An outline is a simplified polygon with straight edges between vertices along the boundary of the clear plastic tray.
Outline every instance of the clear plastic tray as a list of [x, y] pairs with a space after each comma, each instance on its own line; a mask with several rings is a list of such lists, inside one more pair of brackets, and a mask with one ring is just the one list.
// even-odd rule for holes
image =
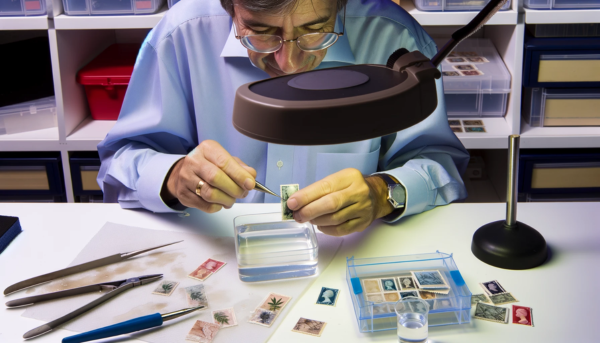
[[524, 88], [523, 101], [523, 114], [524, 120], [532, 126], [536, 127], [545, 126], [600, 126], [600, 110], [600, 88], [595, 88], [584, 89], [574, 88]]
[[[421, 11], [479, 11], [485, 7], [490, 0], [414, 0], [415, 7]], [[508, 0], [506, 4], [502, 6], [501, 11], [509, 9], [511, 5], [511, 0]]]
[[[376, 303], [366, 300], [361, 283], [361, 279], [392, 277], [406, 274], [411, 271], [432, 270], [439, 270], [451, 288], [450, 294], [431, 300], [426, 301], [435, 303], [430, 308], [428, 320], [430, 326], [437, 326], [470, 323], [471, 294], [462, 277], [453, 259], [452, 254], [437, 252], [433, 253], [372, 258], [355, 259], [354, 257], [347, 258], [347, 268], [346, 277], [360, 332], [371, 332], [397, 329], [396, 315], [393, 308], [393, 302]], [[437, 306], [436, 301], [443, 302], [444, 306]]]
[[164, 5], [164, 0], [63, 0], [65, 14], [70, 15], [129, 15], [152, 14], [157, 12]]
[[32, 131], [49, 128], [57, 126], [56, 108], [55, 97], [53, 96], [36, 100], [8, 106], [0, 107], [0, 135]]
[[[452, 54], [442, 62], [443, 79], [446, 107], [448, 117], [501, 117], [505, 115], [510, 90], [511, 76], [492, 42], [488, 39], [468, 39], [459, 44]], [[461, 75], [464, 71], [456, 70], [462, 66], [473, 66], [484, 75], [466, 76]], [[439, 48], [446, 42], [436, 40]], [[488, 62], [470, 62], [474, 60], [482, 60]]]
[[46, 5], [45, 0], [2, 0], [0, 3], [0, 17], [5, 16], [38, 16], [46, 14]]
[[281, 212], [264, 214], [246, 215], [239, 216], [234, 219], [234, 228], [236, 255], [240, 280], [247, 282], [263, 281], [313, 276], [317, 274], [318, 252], [318, 244], [313, 225], [308, 222], [300, 224], [293, 220], [281, 221]]
[[540, 10], [565, 9], [589, 9], [600, 8], [600, 0], [524, 0], [524, 7], [532, 9]]
[[600, 37], [600, 24], [596, 23], [583, 23], [579, 24], [545, 24], [527, 25], [528, 31], [535, 37]]

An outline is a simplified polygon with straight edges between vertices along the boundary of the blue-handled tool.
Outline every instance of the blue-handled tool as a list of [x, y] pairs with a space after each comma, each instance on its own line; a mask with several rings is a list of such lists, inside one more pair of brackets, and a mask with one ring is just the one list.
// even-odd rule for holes
[[188, 308], [177, 311], [164, 314], [156, 313], [151, 315], [135, 318], [127, 321], [79, 334], [67, 337], [62, 340], [62, 343], [78, 343], [126, 334], [162, 325], [164, 321], [171, 320], [195, 311], [204, 308], [204, 306], [198, 306], [200, 307]]

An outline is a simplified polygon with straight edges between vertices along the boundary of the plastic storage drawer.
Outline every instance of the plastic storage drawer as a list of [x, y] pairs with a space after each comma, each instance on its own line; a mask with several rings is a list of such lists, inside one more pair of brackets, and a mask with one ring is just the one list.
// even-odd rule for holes
[[70, 15], [139, 15], [156, 13], [164, 4], [164, 0], [63, 0], [65, 14]]
[[60, 153], [42, 153], [12, 152], [10, 153], [0, 153], [0, 201], [11, 202], [19, 201], [34, 202], [62, 202], [66, 201], [64, 188]]
[[46, 14], [46, 5], [45, 0], [0, 0], [0, 16], [38, 16]]
[[77, 79], [78, 83], [84, 85], [89, 106], [92, 117], [97, 120], [116, 120], [119, 115], [124, 98], [131, 76], [139, 49], [141, 45], [135, 44], [115, 44], [110, 46], [87, 65], [78, 72]]
[[451, 290], [449, 294], [427, 302], [443, 301], [447, 302], [448, 306], [431, 306], [428, 318], [430, 327], [454, 324], [470, 323], [471, 294], [462, 277], [453, 259], [452, 254], [437, 252], [433, 253], [385, 257], [356, 259], [352, 257], [347, 259], [346, 277], [360, 333], [389, 330], [397, 330], [396, 315], [393, 308], [393, 302], [376, 303], [367, 299], [361, 283], [362, 279], [393, 277], [410, 274], [410, 271], [437, 270], [441, 273], [450, 286]]
[[55, 96], [45, 98], [19, 104], [2, 107], [0, 109], [0, 135], [7, 134], [11, 134], [31, 131], [50, 128], [57, 126], [57, 121]]
[[71, 154], [70, 159], [70, 165], [73, 190], [76, 202], [103, 202], [103, 194], [101, 189], [97, 182], [97, 178], [101, 163], [99, 156], [97, 152], [76, 152]]
[[519, 171], [519, 201], [535, 202], [542, 201], [600, 201], [600, 149], [539, 149], [537, 150], [525, 150], [520, 154]]
[[563, 9], [589, 9], [600, 8], [600, 0], [524, 0], [524, 7], [532, 9], [540, 10]]
[[526, 122], [531, 126], [600, 126], [600, 88], [595, 89], [575, 88], [525, 88], [523, 99], [523, 115]]
[[[511, 76], [491, 41], [487, 39], [467, 39], [460, 44], [449, 57], [442, 62], [443, 79], [446, 107], [448, 117], [503, 117], [506, 113], [506, 108], [511, 85]], [[458, 70], [471, 67], [477, 68], [473, 70]], [[469, 73], [482, 75], [467, 75]]]
[[528, 87], [552, 87], [556, 88], [577, 87], [587, 87], [600, 88], [600, 38], [535, 38], [526, 34], [523, 79], [523, 86]]
[[[478, 0], [474, 1], [464, 0], [414, 0], [415, 7], [421, 11], [479, 11], [485, 7], [489, 2], [491, 0]], [[500, 10], [505, 10], [509, 9], [511, 4], [511, 0], [509, 0], [502, 7]]]

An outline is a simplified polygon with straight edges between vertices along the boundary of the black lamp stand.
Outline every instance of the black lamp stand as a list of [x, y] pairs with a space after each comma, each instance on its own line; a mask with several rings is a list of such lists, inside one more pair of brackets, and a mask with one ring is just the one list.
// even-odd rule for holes
[[533, 268], [542, 264], [547, 259], [547, 247], [545, 239], [538, 231], [516, 219], [517, 205], [517, 176], [519, 157], [519, 149], [520, 135], [510, 135], [509, 140], [507, 203], [506, 219], [489, 223], [479, 228], [475, 233], [473, 237], [471, 249], [474, 255], [483, 262], [499, 268], [519, 270]]

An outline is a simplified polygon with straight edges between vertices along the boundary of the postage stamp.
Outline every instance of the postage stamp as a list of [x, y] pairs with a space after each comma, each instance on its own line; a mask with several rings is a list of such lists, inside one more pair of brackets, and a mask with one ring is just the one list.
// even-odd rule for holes
[[388, 279], [381, 279], [381, 283], [383, 287], [383, 291], [385, 292], [392, 291], [398, 291], [398, 288], [394, 279], [392, 278]]
[[475, 305], [476, 303], [481, 302], [489, 304], [491, 304], [491, 302], [489, 298], [488, 298], [486, 294], [473, 294], [471, 298], [471, 305]]
[[426, 288], [428, 289], [424, 289], [429, 292], [438, 294], [442, 295], [446, 295], [449, 294], [450, 290], [450, 288]]
[[184, 288], [188, 305], [193, 307], [202, 306], [208, 309], [208, 302], [203, 283], [198, 285], [196, 285]]
[[[426, 311], [425, 304], [424, 304], [420, 302], [410, 302], [410, 305], [413, 311], [418, 312], [422, 312]], [[432, 306], [433, 305], [428, 302], [429, 308], [430, 310]]]
[[279, 294], [275, 293], [270, 293], [261, 303], [258, 308], [271, 311], [277, 314], [281, 312], [286, 305], [288, 304], [292, 297]]
[[450, 126], [460, 126], [461, 124], [460, 120], [448, 120], [449, 127]]
[[438, 270], [432, 270], [430, 271], [410, 271], [413, 277], [417, 284], [418, 288], [450, 288]]
[[450, 299], [436, 299], [434, 302], [434, 304], [433, 309], [437, 310], [438, 309], [449, 309], [453, 307]]
[[413, 297], [417, 298], [419, 297], [417, 293], [417, 291], [408, 291], [406, 292], [400, 292], [400, 295], [402, 299], [404, 299], [408, 297]]
[[262, 309], [257, 307], [251, 315], [249, 321], [251, 323], [269, 327], [272, 325], [276, 317], [275, 313], [271, 311]]
[[413, 279], [412, 276], [406, 276], [404, 277], [398, 277], [398, 283], [403, 291], [417, 290], [416, 285], [416, 284]]
[[456, 133], [460, 132], [464, 132], [463, 131], [462, 127], [458, 126], [451, 126], [452, 131]]
[[484, 124], [482, 120], [464, 120], [462, 121], [464, 126], [484, 126]]
[[384, 302], [384, 299], [382, 294], [367, 294], [366, 296], [366, 300], [369, 301], [376, 303], [380, 303]]
[[198, 319], [194, 324], [192, 328], [187, 335], [185, 339], [189, 341], [195, 342], [208, 343], [212, 342], [215, 336], [219, 332], [220, 326], [216, 324], [202, 321]]
[[436, 294], [432, 292], [420, 290], [418, 292], [420, 298], [425, 300], [434, 299], [436, 298]]
[[386, 302], [396, 302], [401, 299], [398, 292], [390, 292], [388, 293], [384, 293], [384, 298]]
[[395, 311], [394, 310], [390, 310], [390, 308], [387, 303], [382, 303], [378, 304], [374, 304], [373, 307], [373, 315], [378, 315], [390, 313]]
[[484, 57], [479, 56], [475, 56], [473, 57], [466, 57], [466, 59], [468, 62], [477, 63], [486, 63], [490, 62]]
[[292, 330], [294, 332], [320, 337], [327, 323], [321, 321], [313, 320], [304, 318], [300, 318]]
[[533, 310], [529, 307], [520, 306], [516, 305], [512, 305], [512, 323], [520, 325], [533, 326], [532, 311]]
[[503, 307], [499, 307], [485, 304], [481, 302], [478, 302], [475, 309], [474, 318], [505, 324], [507, 323], [508, 315], [508, 309]]
[[287, 207], [287, 201], [293, 194], [299, 190], [299, 184], [290, 184], [286, 185], [280, 185], [281, 202], [282, 220], [293, 220], [293, 211]]
[[457, 70], [460, 71], [477, 70], [477, 68], [475, 65], [471, 64], [463, 64], [461, 65], [453, 65], [452, 67]]
[[234, 326], [238, 325], [234, 310], [233, 308], [227, 308], [227, 309], [212, 311], [212, 316], [215, 324], [219, 324], [221, 328], [225, 328]]
[[153, 294], [161, 295], [166, 296], [170, 296], [178, 285], [180, 283], [173, 281], [164, 280], [156, 287], [152, 293]]
[[450, 77], [455, 76], [462, 76], [459, 72], [455, 71], [443, 71], [442, 74], [444, 76]]
[[461, 70], [460, 73], [463, 76], [477, 76], [484, 75], [484, 73], [482, 71], [478, 70]]
[[363, 288], [365, 291], [365, 293], [380, 293], [382, 290], [380, 283], [378, 279], [366, 279], [364, 280], [363, 281]]
[[337, 289], [322, 287], [317, 300], [317, 304], [323, 305], [334, 306], [335, 306], [336, 303], [338, 298], [339, 292], [339, 290]]
[[191, 273], [187, 276], [198, 280], [203, 281], [222, 268], [227, 262], [224, 262], [209, 258], [198, 267]]
[[506, 290], [500, 285], [498, 281], [494, 280], [492, 281], [491, 281], [480, 283], [480, 285], [488, 295], [500, 294], [501, 293], [506, 293]]
[[499, 305], [511, 303], [515, 302], [519, 302], [518, 301], [517, 299], [513, 297], [511, 293], [502, 293], [498, 294], [490, 295], [489, 297], [491, 301], [494, 305]]
[[458, 57], [449, 57], [445, 60], [449, 63], [463, 63], [468, 62], [464, 59], [466, 58]]
[[465, 132], [481, 132], [485, 133], [486, 131], [484, 127], [465, 127]]

